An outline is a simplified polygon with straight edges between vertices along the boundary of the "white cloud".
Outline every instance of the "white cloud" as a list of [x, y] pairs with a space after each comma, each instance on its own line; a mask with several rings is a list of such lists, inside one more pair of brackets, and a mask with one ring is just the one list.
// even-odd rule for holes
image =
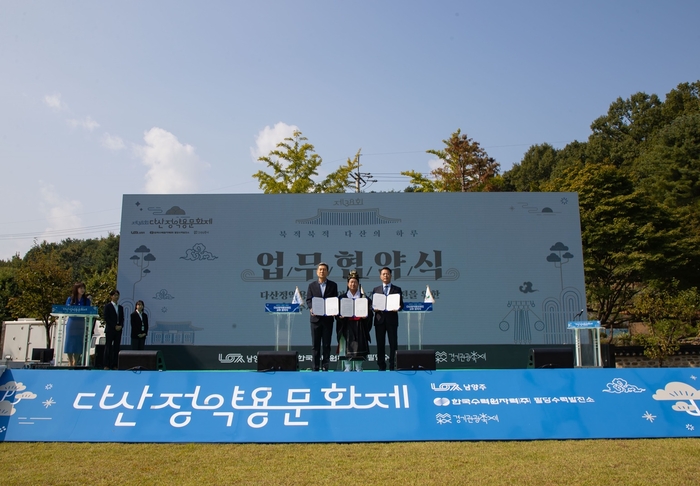
[[116, 151], [121, 150], [126, 148], [126, 144], [121, 137], [114, 135], [110, 135], [109, 133], [105, 132], [101, 138], [100, 142], [103, 147], [111, 150]]
[[88, 116], [81, 120], [77, 119], [66, 119], [67, 123], [73, 128], [82, 128], [88, 131], [92, 131], [100, 126], [99, 123], [94, 120], [89, 116]]
[[430, 167], [430, 171], [436, 170], [437, 169], [443, 166], [444, 162], [442, 159], [436, 158], [438, 159], [430, 159], [428, 162], [428, 166]]
[[45, 104], [54, 110], [59, 111], [67, 109], [67, 104], [61, 100], [61, 93], [57, 93], [53, 95], [45, 95], [44, 100]]
[[257, 163], [260, 156], [267, 156], [270, 152], [276, 148], [277, 144], [281, 142], [286, 138], [292, 137], [294, 131], [300, 130], [294, 125], [288, 125], [282, 122], [278, 122], [272, 127], [267, 126], [259, 132], [256, 138], [256, 146], [250, 148], [251, 157]]
[[197, 192], [199, 181], [205, 170], [209, 168], [209, 164], [199, 159], [193, 146], [180, 143], [175, 135], [161, 128], [153, 127], [144, 134], [145, 146], [139, 146], [135, 148], [136, 153], [141, 159], [143, 164], [149, 168], [145, 177], [146, 183], [144, 188], [146, 193], [157, 194], [189, 193]]
[[51, 242], [65, 240], [64, 230], [74, 230], [82, 226], [82, 219], [78, 216], [82, 211], [82, 203], [77, 200], [72, 200], [62, 196], [62, 192], [56, 189], [53, 185], [40, 181], [41, 208], [50, 222], [44, 233], [39, 239]]

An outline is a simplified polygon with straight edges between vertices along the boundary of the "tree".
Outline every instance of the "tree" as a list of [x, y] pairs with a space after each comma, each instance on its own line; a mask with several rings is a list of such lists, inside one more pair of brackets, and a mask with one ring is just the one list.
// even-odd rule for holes
[[446, 147], [442, 150], [431, 149], [426, 152], [437, 156], [442, 162], [442, 166], [430, 172], [434, 180], [429, 179], [422, 174], [414, 171], [402, 171], [402, 175], [411, 177], [412, 192], [472, 192], [493, 190], [490, 181], [499, 173], [499, 165], [493, 158], [489, 157], [485, 150], [476, 142], [469, 138], [458, 129], [449, 139], [443, 141]]
[[70, 268], [72, 275], [72, 281], [84, 281], [89, 274], [105, 270], [117, 262], [119, 247], [119, 236], [110, 233], [107, 237], [83, 240], [71, 239], [66, 239], [58, 243], [49, 243], [45, 241], [31, 248], [25, 256], [25, 260], [37, 252], [54, 253], [60, 263]]
[[259, 161], [267, 163], [268, 168], [272, 169], [272, 175], [260, 170], [252, 176], [259, 180], [259, 187], [267, 194], [308, 193], [342, 193], [353, 184], [349, 174], [359, 166], [359, 151], [354, 159], [350, 159], [336, 171], [331, 173], [319, 184], [311, 178], [318, 175], [318, 169], [321, 165], [322, 161], [321, 157], [316, 153], [313, 145], [307, 142], [307, 138], [302, 136], [301, 132], [297, 130], [292, 136], [277, 144], [277, 149], [270, 152], [267, 156], [259, 157]]
[[522, 161], [513, 165], [512, 169], [504, 174], [507, 187], [519, 192], [539, 191], [540, 185], [548, 181], [557, 162], [558, 151], [552, 146], [546, 143], [541, 145], [534, 145], [530, 147], [523, 157]]
[[32, 317], [43, 322], [46, 334], [46, 344], [50, 345], [55, 318], [51, 316], [52, 306], [56, 304], [63, 304], [70, 293], [72, 279], [70, 269], [59, 263], [57, 255], [53, 252], [36, 251], [27, 257], [16, 271], [15, 278], [19, 293], [9, 301], [9, 307], [14, 317]]
[[555, 180], [544, 186], [545, 190], [568, 192], [578, 192], [581, 220], [587, 300], [589, 306], [604, 326], [611, 327], [623, 323], [622, 315], [631, 299], [642, 288], [639, 283], [655, 279], [668, 279], [680, 262], [674, 243], [680, 236], [680, 231], [673, 224], [664, 210], [635, 189], [632, 180], [620, 169], [611, 165], [588, 164], [581, 169], [573, 168], [566, 172], [564, 178]]
[[115, 261], [112, 266], [106, 269], [94, 273], [87, 278], [85, 282], [91, 296], [93, 305], [97, 306], [100, 318], [104, 323], [104, 304], [110, 301], [110, 292], [117, 288], [117, 265]]
[[317, 169], [322, 163], [321, 157], [314, 153], [314, 146], [307, 142], [307, 138], [302, 136], [301, 132], [296, 130], [291, 137], [285, 138], [283, 142], [277, 143], [277, 149], [272, 151], [267, 156], [259, 157], [259, 161], [264, 162], [273, 170], [273, 176], [261, 170], [252, 176], [259, 180], [259, 186], [266, 194], [297, 193], [309, 193], [314, 192], [315, 184], [310, 177], [318, 175]]
[[590, 153], [595, 161], [607, 164], [611, 164], [619, 168], [629, 169], [655, 131], [664, 124], [665, 120], [662, 109], [662, 103], [658, 96], [639, 92], [624, 101], [621, 97], [610, 105], [607, 115], [598, 118], [591, 125], [592, 133], [588, 140]]
[[348, 158], [346, 164], [339, 167], [336, 171], [331, 173], [321, 183], [317, 185], [314, 192], [319, 193], [344, 193], [356, 183], [351, 176], [356, 170], [359, 171], [360, 165], [360, 148], [353, 159]]
[[692, 206], [695, 210], [700, 209], [700, 113], [680, 116], [658, 131], [650, 147], [640, 158], [636, 166], [636, 174], [642, 187], [657, 200], [664, 203], [670, 207]]
[[17, 268], [21, 265], [22, 261], [16, 254], [9, 262], [0, 261], [0, 322], [11, 319], [11, 314], [9, 311], [8, 305], [10, 298], [17, 296], [18, 292], [15, 275]]
[[634, 309], [637, 315], [648, 327], [648, 334], [636, 335], [637, 339], [644, 345], [644, 352], [647, 357], [658, 361], [660, 368], [667, 358], [678, 351], [681, 339], [697, 333], [693, 322], [700, 310], [700, 295], [695, 287], [682, 290], [678, 290], [678, 282], [674, 281], [668, 289], [647, 288], [636, 297]]

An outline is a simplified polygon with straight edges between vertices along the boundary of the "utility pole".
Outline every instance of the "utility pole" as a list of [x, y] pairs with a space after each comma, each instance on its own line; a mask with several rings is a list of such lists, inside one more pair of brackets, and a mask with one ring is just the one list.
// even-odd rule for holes
[[350, 175], [355, 181], [356, 193], [361, 193], [361, 187], [364, 187], [367, 183], [372, 182], [377, 182], [376, 180], [372, 179], [372, 175], [369, 173], [363, 173], [359, 170], [361, 166], [360, 161], [361, 154], [359, 150], [356, 156], [357, 166], [356, 173], [351, 173]]

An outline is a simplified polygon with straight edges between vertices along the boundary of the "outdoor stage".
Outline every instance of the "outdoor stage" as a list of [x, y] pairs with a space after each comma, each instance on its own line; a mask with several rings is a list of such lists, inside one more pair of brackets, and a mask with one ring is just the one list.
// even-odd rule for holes
[[114, 371], [43, 369], [4, 369], [0, 378], [0, 441], [139, 442], [230, 442], [253, 443], [496, 440], [693, 437], [700, 436], [700, 393], [697, 389], [697, 370], [690, 368], [633, 369], [460, 370], [376, 372], [357, 373], [174, 371]]

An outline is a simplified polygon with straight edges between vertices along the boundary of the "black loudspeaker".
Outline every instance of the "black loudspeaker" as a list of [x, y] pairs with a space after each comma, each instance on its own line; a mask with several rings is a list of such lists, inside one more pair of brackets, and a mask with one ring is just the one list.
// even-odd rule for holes
[[297, 371], [298, 367], [298, 351], [259, 351], [257, 354], [257, 371]]
[[429, 349], [427, 350], [397, 350], [396, 355], [396, 366], [397, 370], [436, 370], [435, 350]]
[[161, 371], [165, 371], [166, 369], [162, 353], [158, 350], [142, 350], [138, 351], [134, 350], [124, 350], [119, 352], [118, 363], [118, 370], [140, 370]]
[[54, 356], [54, 350], [46, 348], [32, 348], [32, 361], [38, 361], [42, 363], [50, 363]]
[[536, 368], [574, 368], [574, 350], [570, 348], [532, 348], [530, 351], [530, 355], [531, 367]]

